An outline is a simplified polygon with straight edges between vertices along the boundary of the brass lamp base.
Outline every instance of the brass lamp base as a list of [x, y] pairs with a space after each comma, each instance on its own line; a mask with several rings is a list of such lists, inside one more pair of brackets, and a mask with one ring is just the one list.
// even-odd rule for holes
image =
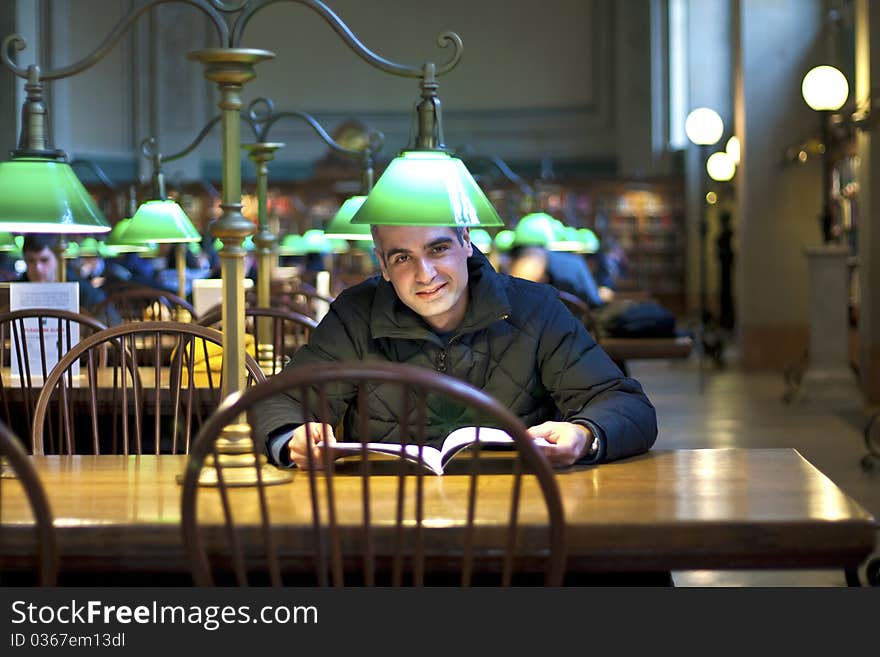
[[5, 457], [0, 457], [0, 478], [5, 479], [13, 479], [17, 478], [14, 472], [9, 468]]
[[280, 354], [276, 356], [274, 352], [274, 345], [270, 344], [259, 344], [256, 351], [257, 355], [257, 361], [263, 373], [269, 376], [274, 374], [282, 370], [286, 364], [286, 359]]
[[[292, 473], [269, 465], [264, 455], [255, 456], [250, 447], [250, 428], [245, 422], [225, 427], [224, 435], [217, 440], [218, 459], [209, 455], [199, 476], [199, 486], [210, 487], [219, 486], [218, 468], [222, 470], [223, 484], [228, 487], [254, 487], [260, 482], [264, 485], [274, 485], [288, 483], [294, 479]], [[184, 476], [178, 475], [177, 482], [182, 484]]]

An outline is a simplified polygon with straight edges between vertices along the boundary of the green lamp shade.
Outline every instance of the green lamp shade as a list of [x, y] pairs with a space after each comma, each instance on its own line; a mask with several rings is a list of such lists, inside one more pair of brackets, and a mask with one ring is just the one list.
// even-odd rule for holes
[[146, 250], [142, 252], [138, 252], [138, 257], [145, 259], [158, 258], [160, 255], [158, 244], [154, 243], [145, 244]]
[[579, 253], [583, 252], [583, 244], [577, 229], [573, 227], [562, 226], [562, 227], [557, 226], [557, 237], [547, 245], [549, 249], [555, 251], [575, 252]]
[[390, 163], [352, 219], [353, 224], [416, 226], [456, 226], [467, 227], [504, 225], [498, 214], [460, 159], [441, 151], [405, 151]]
[[329, 239], [326, 238], [323, 231], [319, 229], [309, 229], [302, 235], [304, 253], [312, 253], [325, 254], [333, 251], [333, 246]]
[[497, 233], [494, 240], [496, 248], [501, 252], [505, 252], [510, 250], [513, 244], [515, 237], [515, 233], [513, 230], [505, 229]]
[[278, 249], [279, 255], [283, 255], [300, 256], [306, 254], [303, 236], [296, 234], [287, 234], [280, 241]]
[[8, 232], [0, 232], [0, 252], [7, 252], [20, 251], [20, 248], [17, 244], [12, 234]]
[[546, 247], [557, 239], [557, 231], [556, 220], [548, 214], [542, 212], [528, 214], [521, 219], [515, 229], [513, 242], [512, 246], [539, 246]]
[[598, 252], [600, 246], [600, 242], [594, 231], [588, 228], [582, 228], [577, 230], [582, 244], [582, 253], [594, 253]]
[[201, 240], [201, 236], [183, 210], [176, 202], [169, 200], [151, 200], [142, 204], [135, 213], [122, 236], [123, 240], [130, 243], [141, 244], [154, 242], [161, 243], [197, 242]]
[[68, 163], [46, 158], [18, 156], [7, 162], [0, 163], [0, 230], [25, 233], [104, 233], [110, 231], [110, 225]]
[[74, 259], [78, 258], [80, 254], [80, 250], [78, 242], [69, 242], [63, 253], [63, 257], [66, 259]]
[[373, 240], [369, 225], [364, 223], [354, 224], [350, 221], [368, 198], [362, 195], [351, 197], [345, 201], [330, 222], [325, 230], [325, 237], [332, 239], [340, 239], [356, 241], [362, 241]]
[[124, 241], [123, 236], [127, 228], [131, 221], [131, 218], [124, 218], [119, 221], [111, 230], [107, 237], [106, 242], [107, 247], [112, 250], [115, 254], [132, 252], [141, 253], [148, 251], [152, 247], [148, 244], [131, 244]]
[[481, 252], [486, 253], [490, 251], [492, 246], [493, 240], [489, 233], [483, 229], [478, 228], [470, 230], [470, 240]]
[[106, 257], [106, 248], [103, 242], [100, 242], [93, 237], [87, 237], [79, 242], [79, 257]]

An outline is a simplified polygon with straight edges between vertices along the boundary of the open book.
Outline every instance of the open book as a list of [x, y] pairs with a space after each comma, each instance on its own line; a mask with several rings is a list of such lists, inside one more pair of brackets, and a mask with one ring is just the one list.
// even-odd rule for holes
[[[423, 457], [419, 460], [419, 446], [414, 444], [376, 443], [366, 443], [367, 451], [397, 456], [403, 453], [403, 458], [416, 463], [420, 462], [434, 474], [443, 475], [446, 464], [453, 456], [476, 442], [479, 428], [479, 440], [481, 447], [486, 446], [495, 447], [504, 445], [514, 449], [514, 439], [501, 429], [471, 426], [459, 428], [449, 433], [439, 449], [426, 445], [421, 448]], [[359, 442], [339, 442], [333, 445], [333, 454], [335, 458], [351, 455], [361, 455], [363, 445]], [[536, 438], [535, 443], [539, 445], [550, 445], [544, 438]]]

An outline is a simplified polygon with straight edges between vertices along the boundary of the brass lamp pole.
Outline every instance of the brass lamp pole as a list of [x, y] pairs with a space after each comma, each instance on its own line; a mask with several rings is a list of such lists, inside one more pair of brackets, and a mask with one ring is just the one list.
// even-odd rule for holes
[[[240, 128], [241, 90], [244, 84], [255, 77], [254, 66], [275, 56], [270, 51], [240, 47], [244, 30], [256, 12], [281, 0], [241, 0], [234, 6], [227, 0], [148, 0], [137, 6], [121, 19], [97, 49], [73, 65], [44, 73], [41, 79], [48, 80], [69, 77], [89, 68], [105, 56], [132, 24], [143, 14], [156, 6], [170, 2], [184, 2], [202, 11], [211, 21], [218, 33], [220, 46], [187, 53], [187, 58], [204, 64], [206, 78], [216, 83], [220, 92], [219, 107], [222, 113], [222, 216], [213, 226], [212, 233], [224, 244], [220, 252], [223, 296], [223, 396], [238, 394], [245, 386], [244, 347], [244, 238], [253, 233], [253, 224], [241, 214]], [[366, 48], [336, 14], [320, 0], [288, 0], [308, 7], [325, 20], [350, 49], [369, 65], [390, 74], [411, 78], [423, 78], [423, 71], [430, 67], [433, 78], [451, 71], [461, 59], [462, 39], [454, 32], [444, 32], [437, 38], [440, 47], [454, 46], [454, 51], [450, 59], [438, 68], [427, 62], [425, 68], [402, 65], [386, 59]], [[218, 445], [225, 466], [224, 479], [234, 485], [250, 485], [261, 479], [264, 483], [285, 481], [289, 478], [281, 471], [255, 470], [248, 440], [252, 432], [242, 417], [237, 423], [228, 427]], [[27, 69], [16, 64], [10, 56], [10, 50], [24, 50], [26, 43], [22, 35], [12, 34], [3, 40], [1, 55], [5, 66], [21, 77], [27, 78]], [[204, 483], [209, 484], [217, 478], [212, 467], [213, 477], [205, 471]]]
[[[258, 213], [258, 228], [253, 240], [257, 257], [257, 306], [264, 308], [271, 307], [271, 279], [274, 269], [274, 260], [277, 237], [269, 230], [267, 212], [268, 176], [268, 164], [274, 157], [275, 152], [285, 145], [281, 143], [259, 142], [242, 146], [248, 151], [248, 156], [256, 165], [256, 189]], [[274, 371], [274, 347], [271, 340], [265, 340], [256, 345], [257, 360], [263, 371], [268, 373]], [[272, 318], [259, 316], [256, 320], [258, 324], [257, 334], [265, 338], [270, 337]]]
[[[274, 157], [275, 152], [285, 144], [269, 141], [268, 132], [277, 121], [283, 118], [299, 119], [309, 125], [323, 142], [336, 152], [346, 156], [361, 159], [363, 166], [362, 193], [367, 194], [372, 187], [374, 153], [380, 149], [385, 139], [381, 132], [371, 131], [364, 149], [354, 149], [343, 146], [334, 140], [313, 116], [307, 113], [298, 111], [284, 111], [275, 113], [273, 100], [264, 98], [256, 98], [249, 104], [245, 116], [254, 131], [256, 142], [242, 146], [248, 151], [248, 157], [255, 163], [258, 212], [258, 231], [254, 238], [258, 259], [257, 301], [259, 306], [268, 308], [271, 304], [270, 283], [274, 267], [277, 238], [268, 228], [267, 206], [268, 164]], [[274, 349], [271, 343], [257, 344], [258, 361], [263, 369], [273, 370]], [[258, 333], [263, 336], [271, 335], [271, 317], [261, 317], [256, 320], [261, 324]]]
[[[220, 121], [222, 117], [218, 116], [211, 119], [200, 131], [193, 141], [178, 152], [168, 155], [161, 154], [156, 147], [156, 139], [152, 136], [140, 142], [143, 155], [151, 161], [154, 192], [155, 198], [165, 200], [166, 196], [164, 173], [162, 171], [162, 164], [180, 159], [186, 156], [199, 146], [215, 125]], [[178, 295], [182, 298], [186, 298], [185, 285], [185, 244], [181, 243], [175, 246], [176, 252], [176, 264], [178, 276]]]

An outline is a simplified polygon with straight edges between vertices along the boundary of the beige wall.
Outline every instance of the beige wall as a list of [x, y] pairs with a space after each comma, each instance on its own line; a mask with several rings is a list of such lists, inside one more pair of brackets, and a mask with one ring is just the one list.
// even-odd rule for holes
[[[418, 67], [426, 60], [445, 61], [449, 52], [436, 46], [436, 37], [445, 30], [457, 30], [465, 45], [461, 64], [440, 80], [447, 142], [452, 148], [463, 144], [516, 161], [536, 161], [545, 156], [562, 159], [621, 162], [622, 172], [650, 176], [660, 164], [651, 150], [650, 3], [639, 0], [547, 0], [539, 6], [515, 7], [507, 0], [447, 0], [440, 4], [404, 0], [335, 0], [329, 4], [368, 48], [389, 59]], [[138, 142], [151, 133], [159, 137], [164, 152], [178, 151], [216, 111], [213, 90], [203, 80], [200, 66], [183, 58], [187, 51], [216, 43], [216, 37], [202, 13], [188, 5], [167, 4], [139, 19], [102, 61], [81, 75], [49, 84], [56, 144], [74, 155], [108, 159], [136, 157]], [[314, 11], [292, 2], [265, 7], [248, 25], [242, 45], [272, 50], [278, 57], [258, 66], [258, 78], [244, 88], [245, 101], [264, 95], [275, 100], [277, 108], [312, 112], [329, 130], [351, 118], [360, 118], [386, 133], [386, 155], [392, 155], [409, 142], [411, 109], [418, 96], [418, 81], [385, 74], [361, 61]], [[94, 50], [133, 3], [129, 0], [26, 0], [38, 8], [41, 20], [33, 24], [29, 38], [45, 37], [50, 67], [66, 66]], [[285, 121], [276, 125], [271, 138], [290, 144], [278, 156], [278, 162], [313, 162], [327, 151], [305, 126]], [[192, 156], [174, 165], [185, 177], [198, 177], [205, 161], [219, 161], [219, 136], [214, 136]], [[40, 59], [31, 47], [19, 57], [23, 63]]]
[[822, 31], [822, 3], [799, 0], [780, 0], [770, 3], [757, 0], [740, 0], [738, 15], [741, 35], [737, 108], [744, 158], [737, 176], [739, 256], [736, 279], [742, 356], [746, 366], [758, 368], [783, 368], [793, 364], [805, 350], [808, 293], [804, 247], [821, 243], [817, 219], [821, 209], [820, 169], [817, 160], [803, 166], [783, 166], [784, 149], [818, 131], [818, 117], [802, 100], [799, 82], [807, 70], [820, 62], [819, 42]]
[[[880, 190], [880, 123], [875, 100], [873, 117], [868, 129], [858, 135], [859, 154], [862, 159], [860, 190], [861, 223], [859, 228], [860, 288], [861, 307], [859, 333], [861, 351], [859, 360], [863, 391], [867, 402], [874, 405], [880, 404], [880, 293]], [[858, 0], [857, 5], [858, 26], [856, 37], [856, 72], [855, 97], [860, 106], [865, 106], [872, 92], [876, 95], [880, 86], [880, 49], [876, 35], [880, 33], [880, 4], [866, 0]]]

